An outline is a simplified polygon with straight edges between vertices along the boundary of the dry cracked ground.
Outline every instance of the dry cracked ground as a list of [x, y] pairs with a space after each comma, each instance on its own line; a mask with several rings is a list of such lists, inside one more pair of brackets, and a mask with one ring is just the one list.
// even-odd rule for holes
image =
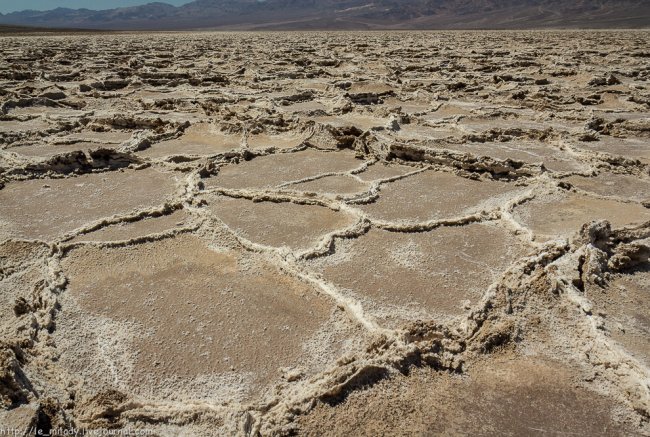
[[0, 425], [23, 429], [149, 430], [154, 435], [650, 435], [650, 49], [648, 32], [195, 33], [1, 37], [0, 42]]

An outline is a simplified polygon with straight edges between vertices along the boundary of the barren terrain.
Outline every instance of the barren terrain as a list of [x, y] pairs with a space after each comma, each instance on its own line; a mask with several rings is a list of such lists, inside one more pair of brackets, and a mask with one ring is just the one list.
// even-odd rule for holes
[[0, 43], [0, 428], [147, 430], [155, 435], [650, 435], [650, 33], [644, 31], [476, 32], [209, 33], [3, 36]]

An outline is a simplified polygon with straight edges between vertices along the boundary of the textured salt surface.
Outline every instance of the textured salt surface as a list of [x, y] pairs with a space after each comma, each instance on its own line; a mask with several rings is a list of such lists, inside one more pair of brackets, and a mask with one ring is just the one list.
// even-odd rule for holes
[[650, 170], [646, 32], [579, 32], [488, 32], [131, 34], [0, 38], [0, 80], [0, 427], [103, 430], [147, 429], [158, 435], [334, 435], [494, 434], [650, 435], [649, 337]]

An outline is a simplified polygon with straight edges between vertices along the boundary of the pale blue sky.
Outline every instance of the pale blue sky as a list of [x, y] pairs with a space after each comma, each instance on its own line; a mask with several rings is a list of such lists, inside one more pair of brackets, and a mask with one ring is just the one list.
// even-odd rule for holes
[[[5, 13], [29, 9], [38, 10], [47, 10], [54, 9], [58, 7], [65, 7], [74, 9], [83, 8], [96, 10], [138, 5], [143, 4], [150, 3], [157, 0], [0, 0], [0, 13]], [[192, 0], [159, 0], [163, 2], [174, 5], [179, 5], [188, 3]]]

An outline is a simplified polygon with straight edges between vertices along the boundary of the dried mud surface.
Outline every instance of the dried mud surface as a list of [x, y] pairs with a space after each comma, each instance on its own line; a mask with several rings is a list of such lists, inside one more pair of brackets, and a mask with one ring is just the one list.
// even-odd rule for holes
[[0, 427], [103, 430], [141, 429], [157, 435], [650, 435], [650, 106], [648, 32], [600, 32], [207, 33], [29, 36], [0, 37]]

